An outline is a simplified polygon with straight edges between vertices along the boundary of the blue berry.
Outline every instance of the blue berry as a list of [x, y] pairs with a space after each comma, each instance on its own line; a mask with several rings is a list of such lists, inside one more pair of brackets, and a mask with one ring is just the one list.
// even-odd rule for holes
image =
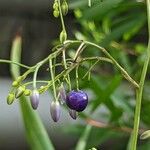
[[67, 95], [66, 102], [67, 105], [70, 109], [75, 110], [79, 112], [83, 111], [86, 107], [88, 103], [88, 97], [86, 93], [82, 91], [73, 91], [75, 90], [72, 91]]

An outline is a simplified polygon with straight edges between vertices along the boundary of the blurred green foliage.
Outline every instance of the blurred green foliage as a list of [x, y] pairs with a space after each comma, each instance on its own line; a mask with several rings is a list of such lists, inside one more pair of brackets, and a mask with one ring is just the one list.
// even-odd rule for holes
[[[103, 0], [102, 2], [99, 0], [92, 0], [92, 7], [88, 7], [87, 0], [72, 0], [70, 3], [70, 9], [74, 9], [75, 19], [75, 23], [77, 24], [77, 28], [73, 32], [77, 39], [92, 41], [106, 48], [111, 54], [128, 72], [138, 82], [145, 57], [145, 53], [147, 45], [148, 36], [147, 32], [146, 5], [144, 1], [128, 0]], [[86, 73], [86, 68], [80, 68], [80, 79], [81, 77], [80, 87], [91, 91], [93, 95], [92, 97], [87, 111], [80, 115], [81, 118], [85, 120], [89, 118], [103, 122], [114, 127], [125, 127], [133, 128], [133, 120], [135, 104], [135, 90], [124, 80], [123, 80], [119, 72], [114, 67], [109, 64], [99, 63], [94, 69], [91, 77], [91, 81], [82, 80], [82, 76]], [[114, 131], [113, 129], [107, 129], [92, 127], [90, 129], [88, 125], [73, 126], [64, 129], [65, 132], [75, 134], [73, 135], [81, 136], [76, 148], [78, 150], [88, 149], [94, 146], [99, 149], [103, 146], [107, 149], [106, 145], [110, 142], [109, 146], [111, 147], [111, 141], [114, 141], [113, 147], [112, 150], [123, 150], [127, 148], [130, 133]], [[147, 76], [142, 105], [141, 119], [140, 128], [144, 129], [148, 129], [150, 122], [149, 113], [150, 115], [150, 94], [149, 89], [150, 87], [149, 76]], [[92, 56], [102, 55], [101, 52], [89, 47], [83, 55]], [[144, 141], [139, 141], [139, 150], [148, 150], [150, 146], [150, 142], [148, 140]], [[113, 140], [117, 139], [117, 143]]]

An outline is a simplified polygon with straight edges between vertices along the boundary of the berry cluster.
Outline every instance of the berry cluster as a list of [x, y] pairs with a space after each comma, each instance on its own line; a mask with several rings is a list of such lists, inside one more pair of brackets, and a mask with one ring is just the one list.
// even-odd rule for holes
[[[50, 108], [50, 112], [53, 120], [56, 122], [59, 120], [61, 111], [60, 108], [60, 104], [66, 104], [69, 109], [68, 109], [70, 116], [74, 119], [78, 118], [77, 117], [77, 113], [83, 111], [86, 107], [88, 103], [88, 95], [84, 92], [80, 90], [73, 90], [66, 94], [63, 84], [62, 83], [58, 90], [58, 98], [51, 102]], [[17, 80], [22, 77], [19, 77], [18, 79], [12, 83], [12, 86], [17, 89], [15, 93], [11, 92], [8, 96], [7, 98], [7, 102], [9, 105], [13, 103], [15, 99], [16, 99], [24, 95], [25, 96], [30, 96], [30, 102], [33, 109], [35, 110], [38, 108], [40, 96], [41, 91], [44, 90], [44, 86], [41, 86], [41, 88], [37, 90], [38, 89], [35, 89], [32, 91], [28, 89], [25, 88], [25, 86], [20, 86], [20, 80]]]
[[[60, 103], [65, 103], [69, 109], [69, 113], [72, 118], [75, 119], [77, 118], [77, 113], [83, 111], [86, 107], [88, 103], [88, 97], [86, 93], [80, 90], [77, 89], [79, 89], [78, 72], [79, 63], [77, 63], [78, 57], [82, 51], [85, 47], [83, 41], [78, 48], [74, 58], [70, 58], [66, 59], [66, 49], [72, 42], [68, 41], [68, 42], [69, 43], [65, 42], [67, 38], [67, 35], [63, 18], [68, 12], [68, 5], [66, 0], [54, 0], [53, 9], [53, 14], [55, 18], [60, 17], [62, 25], [62, 30], [60, 34], [60, 41], [61, 45], [56, 45], [58, 46], [54, 47], [52, 51], [53, 53], [35, 65], [36, 66], [28, 67], [30, 66], [20, 65], [26, 68], [27, 70], [23, 75], [19, 77], [12, 83], [12, 87], [7, 98], [7, 102], [9, 105], [13, 103], [15, 99], [17, 99], [21, 97], [22, 96], [30, 96], [30, 100], [32, 108], [35, 110], [38, 108], [39, 102], [39, 95], [46, 91], [52, 86], [52, 89], [54, 97], [54, 101], [51, 103], [50, 108], [51, 115], [53, 120], [56, 122], [59, 120], [60, 116]], [[45, 83], [47, 84], [42, 86], [38, 89], [36, 85], [38, 83], [37, 79], [37, 76], [39, 68], [43, 66], [43, 65], [48, 62], [49, 62], [49, 66], [48, 71], [50, 71], [51, 80], [47, 81], [40, 81], [39, 83]], [[71, 85], [70, 72], [75, 69], [76, 69], [76, 78], [77, 90], [72, 90]], [[30, 73], [33, 73], [33, 81], [24, 83], [23, 82], [27, 77]], [[63, 83], [63, 82], [67, 83], [70, 92], [66, 94], [64, 88], [61, 83]], [[55, 72], [57, 66], [61, 66], [64, 70], [62, 72], [58, 74]], [[57, 57], [61, 54], [62, 58], [62, 62], [57, 62]], [[27, 86], [31, 84], [33, 84], [33, 90], [27, 89]], [[57, 92], [57, 87], [59, 87], [59, 89]], [[58, 86], [61, 85], [60, 87]]]
[[[75, 119], [77, 118], [77, 113], [83, 111], [86, 107], [88, 103], [88, 97], [86, 93], [82, 91], [74, 91], [74, 90], [70, 92], [67, 95], [63, 92], [61, 91], [59, 92], [61, 100], [67, 105], [69, 109], [69, 113], [72, 118]], [[51, 104], [50, 110], [52, 118], [56, 123], [59, 120], [60, 116], [60, 105], [59, 101], [53, 101]]]

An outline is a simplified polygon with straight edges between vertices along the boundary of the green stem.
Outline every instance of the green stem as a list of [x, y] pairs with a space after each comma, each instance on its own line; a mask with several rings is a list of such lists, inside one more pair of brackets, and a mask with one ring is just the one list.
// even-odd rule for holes
[[61, 7], [61, 5], [60, 0], [58, 0], [58, 4], [60, 15], [61, 22], [63, 31], [67, 32], [66, 31], [64, 21], [62, 12]]
[[53, 70], [53, 69], [52, 65], [53, 67], [52, 60], [53, 59], [49, 59], [49, 64], [51, 75], [52, 82], [54, 95], [55, 101], [57, 100], [57, 96], [56, 92], [55, 81]]
[[102, 47], [100, 47], [100, 46], [90, 42], [86, 42], [87, 44], [92, 45], [95, 47], [96, 47], [102, 50], [102, 51], [106, 56], [112, 60], [114, 64], [121, 72], [124, 77], [129, 81], [137, 88], [139, 88], [139, 86], [128, 74], [124, 69], [123, 67], [119, 65], [119, 64], [107, 51], [107, 50]]
[[[65, 70], [66, 69], [67, 69], [66, 57], [65, 52], [65, 48], [62, 52], [63, 62]], [[71, 82], [70, 75], [68, 73], [67, 78], [69, 88], [70, 92], [72, 88], [71, 87]]]
[[77, 59], [84, 49], [85, 48], [84, 43], [83, 41], [78, 48], [74, 57], [74, 61], [75, 63]]
[[[120, 66], [120, 65], [109, 53], [106, 49], [94, 43], [87, 41], [85, 41], [84, 42], [85, 44], [93, 46], [97, 48], [103, 52], [108, 58], [112, 60], [113, 64], [119, 69], [122, 74], [135, 88], [139, 88], [139, 86], [137, 82], [130, 77], [130, 76], [122, 66]], [[65, 44], [70, 43], [79, 43], [83, 42], [83, 41], [76, 40], [72, 41], [68, 40], [69, 41], [65, 41]]]
[[92, 72], [91, 71], [94, 67], [99, 61], [98, 59], [92, 66], [91, 64], [91, 67], [89, 69], [82, 78], [83, 79], [90, 73], [88, 72]]
[[30, 67], [20, 63], [16, 62], [10, 60], [0, 59], [0, 63], [3, 63], [14, 64], [27, 69], [30, 69]]
[[146, 76], [146, 75], [148, 68], [150, 57], [150, 0], [147, 0], [147, 9], [148, 23], [149, 39], [148, 44], [147, 53], [144, 64], [142, 72], [140, 81], [139, 85], [139, 89], [137, 89], [136, 94], [136, 105], [134, 119], [134, 125], [133, 132], [131, 137], [131, 141], [130, 145], [129, 150], [136, 150], [137, 145], [138, 131], [139, 131], [140, 117], [141, 105], [143, 92], [144, 84]]
[[79, 65], [77, 66], [75, 72], [76, 70], [76, 87], [78, 91], [79, 89], [79, 78], [78, 71]]
[[[48, 85], [49, 81], [41, 80], [36, 80], [36, 83], [42, 83], [46, 84], [47, 83]], [[31, 82], [27, 82], [24, 84], [23, 85], [23, 86], [27, 86], [34, 83], [33, 82], [32, 80]]]
[[34, 73], [33, 80], [33, 89], [36, 89], [36, 83], [37, 75], [38, 71], [42, 64], [39, 64], [36, 68]]
[[[58, 56], [64, 48], [60, 47], [62, 48], [60, 48], [56, 51], [51, 54], [43, 60], [36, 64], [35, 66], [31, 67], [29, 67], [31, 68], [22, 75], [26, 77], [29, 73], [34, 71], [35, 70], [33, 78], [33, 88], [36, 89], [36, 80], [38, 71], [40, 67], [44, 64], [50, 59], [56, 58], [56, 56]], [[59, 45], [55, 47], [51, 50], [53, 51], [53, 50], [58, 48], [60, 45]]]
[[[78, 62], [71, 64], [67, 69], [63, 71], [59, 74], [56, 76], [55, 75], [54, 82], [55, 82], [59, 80], [61, 79], [59, 78], [65, 77], [75, 68], [80, 64], [86, 61], [91, 60], [95, 60], [104, 61], [110, 63], [112, 63], [111, 60], [107, 59], [109, 58], [99, 57], [92, 57], [92, 59], [89, 57], [85, 57], [87, 58], [83, 58]], [[49, 88], [52, 84], [53, 81], [48, 81], [47, 88]]]

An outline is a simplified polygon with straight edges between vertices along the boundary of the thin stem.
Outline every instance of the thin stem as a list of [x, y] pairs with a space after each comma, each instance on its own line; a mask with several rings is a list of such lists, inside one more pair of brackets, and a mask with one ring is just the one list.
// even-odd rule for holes
[[[121, 66], [120, 65], [107, 51], [106, 49], [94, 43], [88, 41], [84, 41], [85, 44], [93, 46], [97, 48], [103, 52], [108, 58], [112, 60], [113, 64], [120, 70], [125, 79], [127, 79], [135, 88], [139, 88], [139, 86], [137, 82], [133, 79], [132, 79], [125, 69]], [[71, 41], [69, 40], [65, 42], [65, 44], [68, 43], [80, 43], [83, 41], [77, 41], [79, 40]]]
[[62, 12], [61, 7], [61, 5], [60, 0], [58, 0], [58, 4], [60, 15], [61, 22], [63, 31], [67, 32], [66, 31], [64, 21]]
[[[68, 75], [70, 72], [80, 64], [86, 61], [90, 60], [100, 59], [98, 60], [101, 61], [105, 61], [109, 63], [111, 63], [111, 60], [107, 59], [109, 58], [97, 57], [93, 57], [92, 59], [89, 57], [90, 58], [86, 57], [88, 58], [82, 58], [79, 62], [73, 63], [69, 66], [71, 67], [69, 67], [65, 70], [61, 72], [61, 73], [56, 76], [55, 75], [54, 82], [61, 80], [59, 79], [61, 78]], [[47, 82], [48, 84], [47, 83], [47, 88], [48, 88], [52, 85], [52, 81], [47, 81], [45, 83]], [[44, 83], [43, 80], [42, 82]], [[29, 82], [28, 84], [30, 84]]]
[[37, 75], [38, 71], [42, 64], [39, 64], [36, 68], [34, 73], [33, 80], [33, 89], [36, 89], [36, 83]]
[[76, 87], [78, 91], [79, 89], [79, 77], [78, 73], [79, 65], [77, 66], [75, 72], [76, 70]]
[[93, 46], [98, 48], [102, 50], [102, 51], [106, 56], [112, 60], [115, 65], [121, 72], [123, 76], [137, 88], [139, 88], [139, 86], [128, 74], [124, 69], [123, 67], [119, 65], [119, 64], [106, 50], [102, 47], [100, 47], [100, 46], [90, 42], [84, 42], [90, 45], [94, 45]]
[[16, 62], [10, 60], [0, 59], [0, 63], [3, 63], [14, 64], [27, 69], [28, 69], [32, 68], [28, 66], [20, 63]]
[[[41, 80], [36, 80], [36, 83], [45, 83], [46, 84], [47, 83], [48, 85], [49, 81]], [[27, 86], [34, 83], [33, 82], [33, 81], [29, 82], [25, 82], [27, 83], [23, 84], [23, 86]]]
[[[86, 122], [92, 126], [99, 128], [106, 128], [111, 129], [117, 131], [125, 132], [128, 133], [132, 133], [132, 128], [125, 126], [115, 126], [111, 124], [107, 124], [100, 121], [93, 120], [92, 118], [88, 118], [87, 117]], [[143, 129], [140, 129], [140, 131], [139, 129], [140, 133], [142, 133], [147, 130]]]
[[85, 57], [87, 58], [82, 58], [81, 61], [84, 62], [82, 61], [94, 60], [107, 62], [113, 64], [112, 60], [108, 58], [104, 57]]
[[137, 89], [136, 94], [136, 105], [134, 119], [134, 125], [133, 132], [131, 136], [131, 142], [129, 150], [136, 150], [137, 144], [138, 133], [139, 129], [140, 119], [141, 105], [143, 92], [144, 84], [146, 76], [146, 75], [148, 68], [150, 57], [150, 0], [147, 0], [147, 8], [148, 24], [149, 38], [147, 52], [145, 53], [147, 53], [144, 64], [142, 72], [140, 81], [139, 85], [139, 89]]
[[84, 76], [81, 78], [83, 79], [90, 73], [88, 72], [92, 72], [91, 71], [95, 65], [100, 61], [98, 60], [92, 65], [91, 66]]
[[54, 95], [55, 101], [57, 101], [57, 96], [56, 91], [55, 80], [53, 71], [53, 67], [51, 66], [53, 66], [52, 61], [52, 59], [49, 59], [49, 64], [51, 75], [52, 83]]
[[[32, 67], [32, 71], [34, 67], [35, 69], [35, 70], [33, 78], [33, 88], [36, 89], [36, 84], [37, 74], [40, 67], [44, 64], [50, 59], [56, 58], [56, 56], [60, 54], [63, 49], [64, 48], [61, 48], [51, 54], [43, 60], [38, 63], [34, 66]], [[59, 45], [55, 47], [54, 46], [53, 50], [58, 48], [60, 45]], [[28, 72], [32, 72], [30, 71], [31, 70], [27, 71], [24, 75], [28, 73]], [[51, 66], [52, 68], [54, 67], [52, 66]]]
[[[63, 60], [64, 68], [67, 69], [66, 57], [65, 52], [65, 48], [62, 52], [63, 55], [62, 56]], [[71, 87], [71, 82], [70, 75], [68, 73], [67, 78], [69, 88], [70, 92], [72, 88]]]
[[84, 46], [84, 42], [82, 42], [78, 48], [74, 57], [74, 61], [75, 63], [77, 59], [84, 49], [86, 47], [82, 47]]

